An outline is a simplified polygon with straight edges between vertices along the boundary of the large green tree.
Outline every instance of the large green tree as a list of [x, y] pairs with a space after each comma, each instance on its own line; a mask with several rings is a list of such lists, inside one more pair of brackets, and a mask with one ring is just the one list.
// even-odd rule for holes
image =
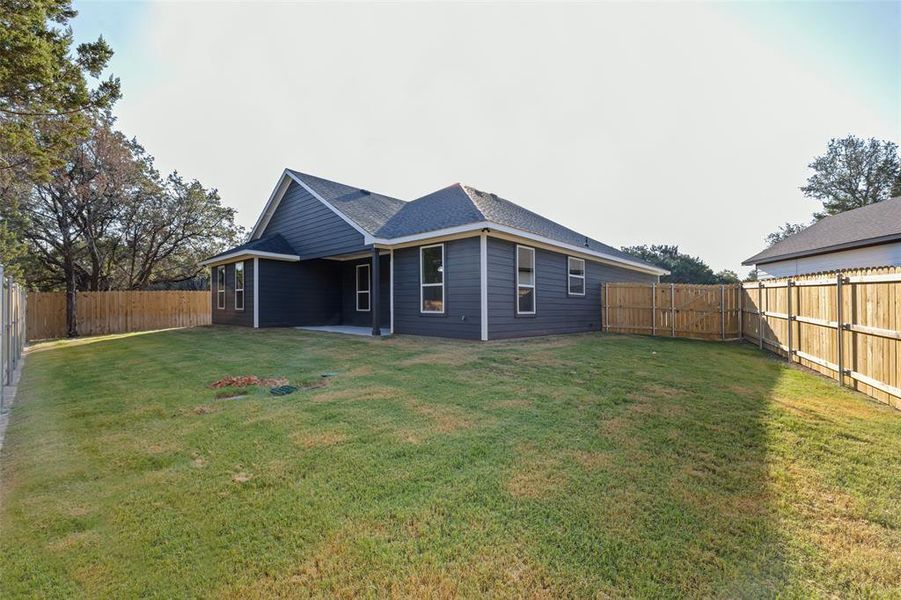
[[[120, 95], [119, 80], [111, 77], [91, 87], [87, 81], [99, 78], [112, 55], [112, 50], [103, 39], [81, 44], [73, 50], [72, 30], [67, 23], [77, 15], [69, 0], [0, 0], [0, 193], [23, 180], [39, 181], [48, 179], [52, 170], [63, 163], [65, 154], [89, 129], [88, 112], [109, 107]], [[12, 201], [4, 192], [4, 200]]]
[[813, 215], [818, 219], [868, 205], [892, 197], [893, 188], [901, 188], [901, 158], [898, 154], [898, 146], [892, 142], [872, 138], [865, 140], [849, 134], [846, 138], [830, 140], [825, 154], [817, 157], [808, 165], [814, 172], [800, 189], [808, 197], [820, 200], [824, 210]]
[[677, 245], [641, 245], [621, 248], [624, 252], [650, 263], [670, 271], [670, 275], [661, 277], [660, 281], [668, 283], [684, 283], [703, 284], [734, 283], [738, 279], [733, 271], [723, 271], [716, 273], [700, 258], [681, 253]]

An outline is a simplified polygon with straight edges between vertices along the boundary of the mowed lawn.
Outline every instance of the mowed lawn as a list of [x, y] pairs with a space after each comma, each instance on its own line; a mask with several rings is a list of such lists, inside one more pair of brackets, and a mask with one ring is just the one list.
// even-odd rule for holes
[[[35, 345], [29, 355], [0, 460], [0, 597], [260, 597], [281, 596], [724, 597], [901, 596], [901, 414], [762, 353], [752, 346], [597, 334], [481, 344], [406, 337], [379, 340], [295, 331], [200, 328]], [[244, 398], [219, 399], [209, 384], [225, 375], [282, 376], [308, 389], [280, 398], [254, 387]]]

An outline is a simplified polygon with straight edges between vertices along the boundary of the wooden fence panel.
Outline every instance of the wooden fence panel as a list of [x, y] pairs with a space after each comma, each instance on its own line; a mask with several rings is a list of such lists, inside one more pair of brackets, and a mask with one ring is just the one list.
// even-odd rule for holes
[[645, 284], [637, 283], [606, 283], [604, 287], [604, 329], [613, 332], [699, 339], [737, 339], [739, 335], [739, 296], [741, 292], [738, 285]]
[[882, 268], [813, 274], [744, 284], [743, 307], [744, 337], [757, 343], [757, 297], [764, 308], [760, 322], [766, 348], [897, 408], [901, 408], [901, 267]]
[[[110, 291], [106, 292], [79, 292], [76, 301], [76, 311], [79, 335], [86, 336], [151, 330], [178, 327], [190, 327], [211, 324], [211, 305], [209, 291]], [[27, 334], [29, 340], [58, 338], [66, 336], [65, 313], [65, 292], [33, 292], [28, 294], [27, 321]]]

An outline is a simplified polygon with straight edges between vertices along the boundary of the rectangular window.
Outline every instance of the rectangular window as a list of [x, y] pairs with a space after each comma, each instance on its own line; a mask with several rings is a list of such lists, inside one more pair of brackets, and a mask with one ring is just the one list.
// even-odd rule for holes
[[420, 247], [421, 279], [421, 313], [444, 313], [445, 307], [444, 285], [445, 281], [444, 272], [444, 244]]
[[244, 311], [244, 262], [235, 263], [235, 310]]
[[578, 296], [585, 296], [585, 260], [572, 257], [567, 257], [568, 269], [568, 291], [569, 295]]
[[521, 246], [516, 246], [516, 256], [517, 314], [524, 315], [535, 314], [536, 306], [535, 250], [532, 248]]
[[356, 311], [370, 311], [370, 264], [361, 264], [356, 266]]
[[225, 266], [217, 266], [217, 286], [216, 290], [217, 298], [217, 309], [225, 309], [225, 289], [226, 285]]

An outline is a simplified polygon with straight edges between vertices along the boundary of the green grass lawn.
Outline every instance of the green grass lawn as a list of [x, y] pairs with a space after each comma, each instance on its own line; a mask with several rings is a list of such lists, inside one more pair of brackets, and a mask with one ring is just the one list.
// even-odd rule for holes
[[[0, 460], [0, 596], [85, 597], [453, 596], [718, 597], [901, 596], [901, 414], [758, 351], [752, 346], [596, 334], [485, 344], [404, 337], [380, 340], [282, 330], [201, 328], [35, 345], [29, 355]], [[303, 387], [321, 383], [324, 370], [338, 373], [325, 384], [278, 399], [255, 387], [243, 398], [218, 398], [208, 384], [226, 375], [282, 376]]]

